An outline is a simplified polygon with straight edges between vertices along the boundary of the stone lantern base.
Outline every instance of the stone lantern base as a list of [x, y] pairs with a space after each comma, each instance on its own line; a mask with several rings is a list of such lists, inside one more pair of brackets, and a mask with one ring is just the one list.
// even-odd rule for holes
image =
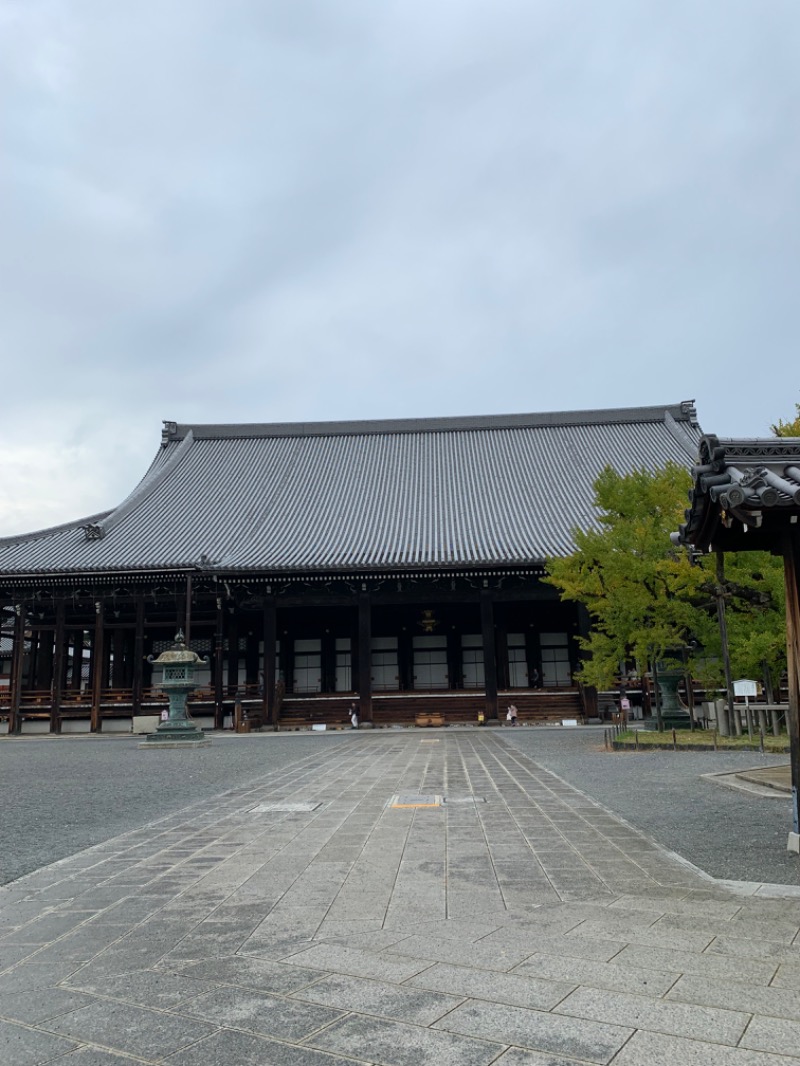
[[196, 748], [210, 745], [211, 741], [194, 723], [186, 719], [162, 721], [156, 731], [146, 737], [145, 741], [139, 744], [140, 748], [149, 750], [166, 748], [185, 747]]

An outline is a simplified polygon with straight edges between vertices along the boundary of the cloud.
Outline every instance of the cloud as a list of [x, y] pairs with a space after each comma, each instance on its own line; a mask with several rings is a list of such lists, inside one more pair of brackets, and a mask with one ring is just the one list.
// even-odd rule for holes
[[[794, 49], [800, 15], [794, 3], [679, 2], [660, 8], [624, 0], [605, 6], [557, 0], [329, 2], [176, 0], [130, 6], [98, 0], [0, 0], [0, 92], [5, 100], [0, 175], [0, 332], [5, 400], [0, 435], [8, 475], [0, 487], [0, 531], [10, 532], [103, 509], [125, 496], [157, 448], [161, 421], [255, 421], [491, 412], [670, 402], [694, 396], [707, 429], [730, 435], [765, 433], [772, 420], [794, 413], [799, 149], [792, 131], [800, 79]], [[789, 396], [749, 386], [766, 362]]]

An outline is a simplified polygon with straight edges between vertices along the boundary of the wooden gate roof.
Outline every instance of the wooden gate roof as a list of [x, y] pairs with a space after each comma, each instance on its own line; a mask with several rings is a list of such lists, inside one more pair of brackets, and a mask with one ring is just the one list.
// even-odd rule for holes
[[116, 509], [58, 527], [0, 540], [0, 576], [188, 569], [280, 573], [341, 573], [532, 565], [573, 550], [571, 530], [596, 523], [592, 483], [607, 463], [623, 473], [640, 468], [652, 469], [670, 460], [689, 467], [701, 436], [692, 402], [673, 405], [610, 410], [462, 418], [258, 425], [187, 425], [165, 422], [161, 446], [143, 480]]
[[796, 533], [800, 523], [800, 438], [730, 439], [707, 435], [700, 440], [697, 459], [692, 469], [694, 484], [690, 494], [690, 506], [685, 513], [686, 521], [673, 536], [674, 542], [687, 544], [702, 552], [716, 548], [726, 551], [779, 550], [782, 535], [790, 530]]

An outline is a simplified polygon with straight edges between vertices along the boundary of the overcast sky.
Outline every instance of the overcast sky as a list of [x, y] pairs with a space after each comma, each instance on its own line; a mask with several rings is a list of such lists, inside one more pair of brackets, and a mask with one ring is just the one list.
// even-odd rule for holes
[[792, 0], [300, 0], [0, 0], [0, 344], [2, 348], [0, 534], [16, 533], [88, 515], [117, 504], [142, 475], [159, 444], [162, 419], [184, 422], [319, 420], [560, 410], [696, 401], [703, 429], [723, 435], [763, 435], [800, 400], [798, 376], [800, 207], [800, 4]]

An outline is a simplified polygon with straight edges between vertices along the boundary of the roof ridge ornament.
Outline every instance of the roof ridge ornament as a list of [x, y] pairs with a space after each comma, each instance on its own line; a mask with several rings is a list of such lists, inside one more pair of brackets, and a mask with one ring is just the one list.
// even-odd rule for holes
[[701, 437], [698, 458], [692, 469], [694, 484], [690, 494], [690, 505], [684, 513], [685, 521], [673, 537], [673, 543], [683, 543], [703, 552], [714, 547], [728, 551], [753, 549], [772, 550], [781, 533], [800, 520], [800, 439], [782, 438], [719, 438], [711, 433]]

